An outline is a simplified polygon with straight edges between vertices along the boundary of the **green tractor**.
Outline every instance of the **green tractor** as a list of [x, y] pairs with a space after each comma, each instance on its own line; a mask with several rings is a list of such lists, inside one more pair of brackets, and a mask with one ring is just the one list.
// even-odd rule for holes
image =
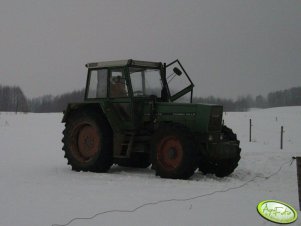
[[169, 64], [158, 62], [135, 61], [130, 59], [128, 60], [99, 62], [86, 64], [88, 71], [84, 101], [77, 103], [69, 103], [64, 113], [63, 121], [66, 125], [63, 134], [63, 150], [72, 170], [82, 171], [107, 172], [114, 163], [124, 167], [146, 168], [150, 166], [161, 178], [188, 179], [193, 175], [197, 168], [205, 174], [212, 173], [219, 177], [230, 175], [238, 165], [241, 150], [236, 135], [227, 127], [222, 125], [223, 107], [216, 105], [194, 104], [192, 98], [194, 85], [178, 59]]

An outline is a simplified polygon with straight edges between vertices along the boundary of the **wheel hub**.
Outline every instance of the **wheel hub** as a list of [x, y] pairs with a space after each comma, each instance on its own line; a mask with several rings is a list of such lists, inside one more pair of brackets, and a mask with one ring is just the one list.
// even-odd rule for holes
[[78, 134], [78, 151], [81, 156], [85, 158], [90, 158], [94, 156], [98, 151], [100, 141], [96, 128], [90, 125], [84, 125], [80, 130]]
[[177, 155], [177, 151], [173, 148], [171, 148], [168, 150], [168, 154], [167, 155], [169, 159], [175, 159]]
[[173, 170], [180, 166], [183, 156], [183, 149], [180, 141], [177, 137], [173, 136], [170, 136], [165, 138], [159, 143], [157, 154], [158, 162], [161, 166], [167, 170]]
[[94, 139], [90, 137], [86, 136], [84, 139], [84, 145], [89, 149], [93, 148], [94, 144]]

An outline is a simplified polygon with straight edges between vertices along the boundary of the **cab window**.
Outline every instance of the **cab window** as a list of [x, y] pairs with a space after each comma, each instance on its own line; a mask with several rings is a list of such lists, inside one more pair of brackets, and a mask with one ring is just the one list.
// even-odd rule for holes
[[124, 71], [121, 69], [113, 69], [112, 71], [111, 69], [110, 86], [110, 97], [128, 97], [128, 90], [124, 74]]
[[162, 83], [159, 69], [136, 68], [133, 67], [131, 68], [130, 69], [130, 75], [133, 92], [134, 97], [135, 96], [146, 96], [155, 95], [158, 97], [161, 97]]
[[103, 98], [107, 97], [107, 84], [108, 70], [106, 69], [98, 69], [96, 70], [91, 70], [90, 73], [89, 80], [88, 85], [89, 83], [87, 94], [87, 98]]

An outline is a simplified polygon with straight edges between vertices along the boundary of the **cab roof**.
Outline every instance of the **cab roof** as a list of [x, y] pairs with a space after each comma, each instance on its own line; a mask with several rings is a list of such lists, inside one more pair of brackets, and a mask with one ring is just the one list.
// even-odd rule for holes
[[123, 60], [107, 61], [100, 62], [88, 63], [86, 65], [87, 68], [92, 68], [90, 69], [97, 68], [110, 68], [117, 67], [132, 66], [157, 68], [161, 68], [163, 63], [159, 62], [140, 61], [136, 60], [128, 59], [127, 60]]

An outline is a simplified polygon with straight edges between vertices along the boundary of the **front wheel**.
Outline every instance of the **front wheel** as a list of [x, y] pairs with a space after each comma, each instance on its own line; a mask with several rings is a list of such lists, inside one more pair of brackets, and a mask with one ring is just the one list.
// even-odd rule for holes
[[210, 173], [214, 174], [218, 177], [224, 177], [229, 175], [237, 168], [239, 160], [241, 159], [240, 154], [241, 150], [239, 146], [239, 142], [235, 133], [231, 129], [226, 126], [222, 126], [222, 132], [224, 136], [224, 141], [227, 142], [231, 142], [232, 144], [232, 154], [230, 158], [223, 159], [218, 161], [211, 161], [205, 157], [200, 160], [199, 163], [199, 170], [203, 172], [205, 174], [210, 174]]
[[190, 132], [187, 128], [179, 124], [167, 124], [161, 126], [155, 133], [152, 143], [152, 161], [153, 167], [156, 171], [156, 174], [163, 178], [182, 179], [187, 179], [193, 175], [196, 169], [196, 161], [197, 157], [196, 146], [193, 137]]
[[222, 161], [218, 163], [216, 167], [215, 174], [218, 177], [224, 177], [229, 175], [237, 168], [238, 164], [239, 161], [241, 157], [240, 155], [241, 149], [239, 146], [240, 142], [237, 138], [237, 136], [231, 129], [224, 125], [223, 124], [222, 131], [223, 135], [224, 133], [224, 140], [227, 141], [231, 141], [233, 144], [234, 149], [233, 152], [232, 158], [227, 159]]

